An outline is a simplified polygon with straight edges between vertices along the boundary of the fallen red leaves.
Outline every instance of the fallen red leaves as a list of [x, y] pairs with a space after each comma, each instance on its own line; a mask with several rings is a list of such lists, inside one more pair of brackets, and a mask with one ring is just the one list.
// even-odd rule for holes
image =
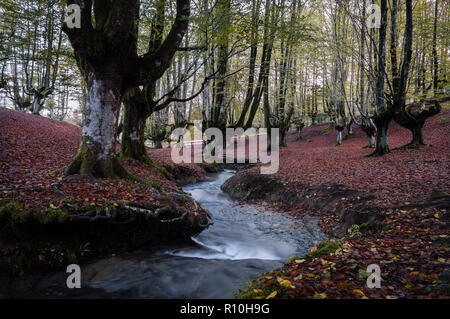
[[[92, 205], [100, 205], [109, 201], [127, 200], [137, 202], [152, 200], [159, 200], [164, 196], [163, 192], [157, 192], [150, 186], [127, 180], [113, 180], [107, 179], [97, 180], [63, 175], [63, 169], [70, 163], [77, 151], [80, 142], [81, 128], [71, 124], [3, 108], [0, 108], [0, 198], [15, 198], [26, 203], [26, 207], [58, 207], [62, 206], [63, 201], [70, 200]], [[161, 176], [154, 170], [133, 160], [126, 160], [121, 162], [129, 171], [138, 176], [157, 183], [164, 189], [178, 189], [177, 185]], [[158, 156], [157, 161], [165, 161], [164, 157]]]
[[[304, 130], [303, 140], [295, 142], [295, 135], [289, 135], [288, 140], [289, 148], [282, 148], [280, 155], [280, 171], [278, 175], [284, 182], [300, 182], [313, 185], [330, 184], [343, 184], [353, 189], [373, 192], [378, 194], [378, 198], [375, 204], [386, 206], [429, 197], [433, 189], [440, 189], [444, 191], [449, 189], [449, 167], [450, 133], [448, 119], [450, 112], [445, 108], [442, 113], [428, 120], [424, 128], [424, 136], [426, 145], [418, 149], [403, 150], [397, 149], [383, 157], [366, 157], [372, 150], [362, 148], [368, 143], [365, 134], [359, 129], [354, 130], [354, 134], [339, 147], [335, 146], [336, 133], [333, 128], [327, 135], [318, 135], [327, 125], [321, 125]], [[390, 134], [389, 138], [391, 150], [409, 143], [412, 133], [394, 123], [390, 125]]]
[[[448, 118], [450, 113], [448, 109], [443, 109], [442, 113], [428, 120], [424, 128], [425, 144], [419, 149], [395, 149], [408, 143], [411, 137], [409, 132], [395, 124], [390, 126], [390, 144], [392, 152], [384, 157], [364, 157], [372, 151], [361, 148], [367, 144], [366, 136], [359, 129], [339, 147], [334, 146], [336, 134], [333, 129], [326, 135], [318, 134], [327, 124], [304, 129], [303, 140], [297, 142], [294, 135], [288, 136], [288, 147], [281, 150], [280, 159], [280, 171], [273, 177], [281, 181], [288, 192], [301, 192], [315, 198], [311, 190], [314, 186], [323, 185], [341, 184], [358, 192], [375, 194], [376, 198], [365, 203], [380, 208], [386, 217], [383, 222], [384, 231], [377, 235], [342, 239], [340, 243], [341, 248], [333, 254], [307, 260], [291, 261], [281, 268], [255, 279], [250, 287], [240, 292], [239, 296], [258, 298], [276, 297], [303, 298], [449, 298], [450, 258], [448, 216], [447, 208], [437, 205], [421, 205], [429, 199], [433, 191], [439, 191], [443, 194], [449, 194], [449, 163], [450, 135]], [[311, 210], [306, 203], [287, 203], [282, 200], [271, 203], [280, 210], [289, 210], [295, 216], [315, 214], [320, 217], [320, 225], [326, 231], [338, 222], [338, 213], [332, 208]], [[366, 269], [369, 264], [378, 264], [381, 269], [381, 289], [369, 289], [366, 284], [367, 276]], [[352, 205], [352, 200], [342, 197], [340, 207]], [[444, 201], [443, 206], [448, 208], [448, 202]], [[298, 185], [304, 185], [304, 189], [298, 189]]]

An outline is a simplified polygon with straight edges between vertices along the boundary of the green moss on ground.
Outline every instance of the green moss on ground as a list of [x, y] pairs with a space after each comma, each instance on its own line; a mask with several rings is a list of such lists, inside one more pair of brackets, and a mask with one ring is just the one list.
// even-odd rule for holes
[[323, 129], [318, 132], [319, 135], [327, 135], [333, 127], [333, 125], [331, 124], [329, 125]]
[[264, 274], [254, 279], [250, 282], [246, 284], [245, 288], [239, 290], [239, 292], [234, 296], [238, 299], [269, 299], [276, 296], [278, 298], [290, 298], [290, 293], [289, 288], [283, 285], [283, 282], [278, 280], [279, 276], [284, 276], [289, 275], [278, 270], [276, 271]]
[[322, 256], [326, 256], [330, 254], [335, 252], [340, 246], [339, 246], [338, 242], [332, 241], [322, 241], [317, 247], [317, 249], [305, 255], [304, 259], [310, 259], [317, 258]]

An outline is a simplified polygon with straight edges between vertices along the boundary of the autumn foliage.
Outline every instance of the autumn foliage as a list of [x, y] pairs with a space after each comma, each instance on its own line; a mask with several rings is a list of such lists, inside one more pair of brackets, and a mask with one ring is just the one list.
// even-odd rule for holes
[[[0, 198], [15, 198], [26, 203], [26, 207], [61, 207], [64, 201], [71, 200], [93, 205], [101, 205], [110, 201], [126, 200], [136, 202], [142, 202], [151, 199], [157, 200], [164, 196], [153, 186], [160, 186], [163, 190], [178, 189], [175, 183], [162, 176], [157, 170], [144, 165], [140, 162], [129, 160], [121, 161], [127, 170], [135, 175], [153, 183], [148, 185], [131, 180], [95, 179], [87, 177], [73, 176], [64, 177], [64, 168], [69, 165], [79, 146], [81, 134], [81, 128], [71, 124], [3, 108], [0, 109]], [[156, 156], [156, 161], [167, 162], [167, 157]], [[202, 174], [200, 169], [197, 174]]]
[[[320, 244], [311, 248], [311, 256], [294, 258], [281, 268], [257, 278], [237, 295], [242, 298], [449, 298], [449, 226], [448, 222], [449, 190], [449, 151], [450, 147], [449, 110], [445, 108], [441, 113], [428, 121], [424, 128], [425, 146], [418, 149], [401, 148], [411, 140], [410, 132], [395, 124], [390, 126], [390, 143], [392, 152], [382, 157], [366, 157], [371, 151], [363, 148], [366, 144], [365, 134], [358, 129], [339, 147], [334, 146], [335, 134], [333, 130], [326, 132], [327, 124], [320, 125], [305, 129], [302, 140], [297, 141], [294, 134], [288, 137], [288, 147], [281, 150], [280, 159], [280, 171], [270, 178], [282, 186], [287, 198], [271, 202], [280, 210], [290, 211], [292, 215], [300, 217], [314, 215], [319, 217], [319, 223], [324, 231], [329, 232], [341, 221], [343, 215], [354, 208], [359, 209], [371, 209], [379, 214], [381, 222], [352, 227], [344, 236], [332, 239], [339, 248], [317, 254]], [[369, 264], [378, 264], [381, 269], [381, 288], [369, 289], [365, 283], [369, 275], [366, 271]], [[348, 194], [334, 200], [329, 200], [335, 187], [349, 190]], [[306, 201], [300, 202], [289, 200], [296, 191]], [[331, 203], [328, 208], [307, 204], [315, 199], [319, 203]]]

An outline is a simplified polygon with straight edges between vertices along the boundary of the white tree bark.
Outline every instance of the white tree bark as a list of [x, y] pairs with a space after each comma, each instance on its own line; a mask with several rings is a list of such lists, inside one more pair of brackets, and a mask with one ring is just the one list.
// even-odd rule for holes
[[369, 137], [368, 138], [368, 144], [369, 148], [371, 148], [375, 147], [375, 136], [371, 136]]
[[95, 160], [104, 160], [114, 156], [115, 152], [115, 136], [120, 107], [120, 99], [119, 92], [114, 92], [106, 82], [106, 80], [94, 78], [94, 75], [90, 75], [92, 83], [88, 88], [86, 103], [85, 122], [82, 131], [82, 136], [86, 138], [86, 145], [91, 151]]
[[337, 144], [340, 145], [341, 145], [342, 141], [342, 131], [338, 131], [337, 134]]

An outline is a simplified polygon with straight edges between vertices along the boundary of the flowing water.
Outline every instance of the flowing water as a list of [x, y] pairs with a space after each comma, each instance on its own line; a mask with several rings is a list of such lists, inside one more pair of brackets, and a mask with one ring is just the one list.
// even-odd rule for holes
[[[194, 244], [182, 247], [167, 249], [151, 253], [140, 251], [104, 259], [89, 265], [82, 266], [82, 288], [71, 292], [70, 296], [87, 298], [106, 297], [133, 298], [231, 298], [236, 291], [257, 275], [280, 266], [290, 257], [294, 255], [301, 256], [308, 252], [309, 248], [325, 238], [314, 219], [295, 219], [284, 213], [274, 213], [264, 206], [240, 205], [221, 190], [220, 186], [235, 173], [229, 169], [219, 173], [208, 175], [204, 182], [187, 186], [182, 189], [188, 193], [213, 215], [215, 221], [213, 225], [193, 238]], [[58, 287], [64, 285], [67, 274], [62, 273], [43, 280], [38, 291], [47, 294], [65, 296]]]

